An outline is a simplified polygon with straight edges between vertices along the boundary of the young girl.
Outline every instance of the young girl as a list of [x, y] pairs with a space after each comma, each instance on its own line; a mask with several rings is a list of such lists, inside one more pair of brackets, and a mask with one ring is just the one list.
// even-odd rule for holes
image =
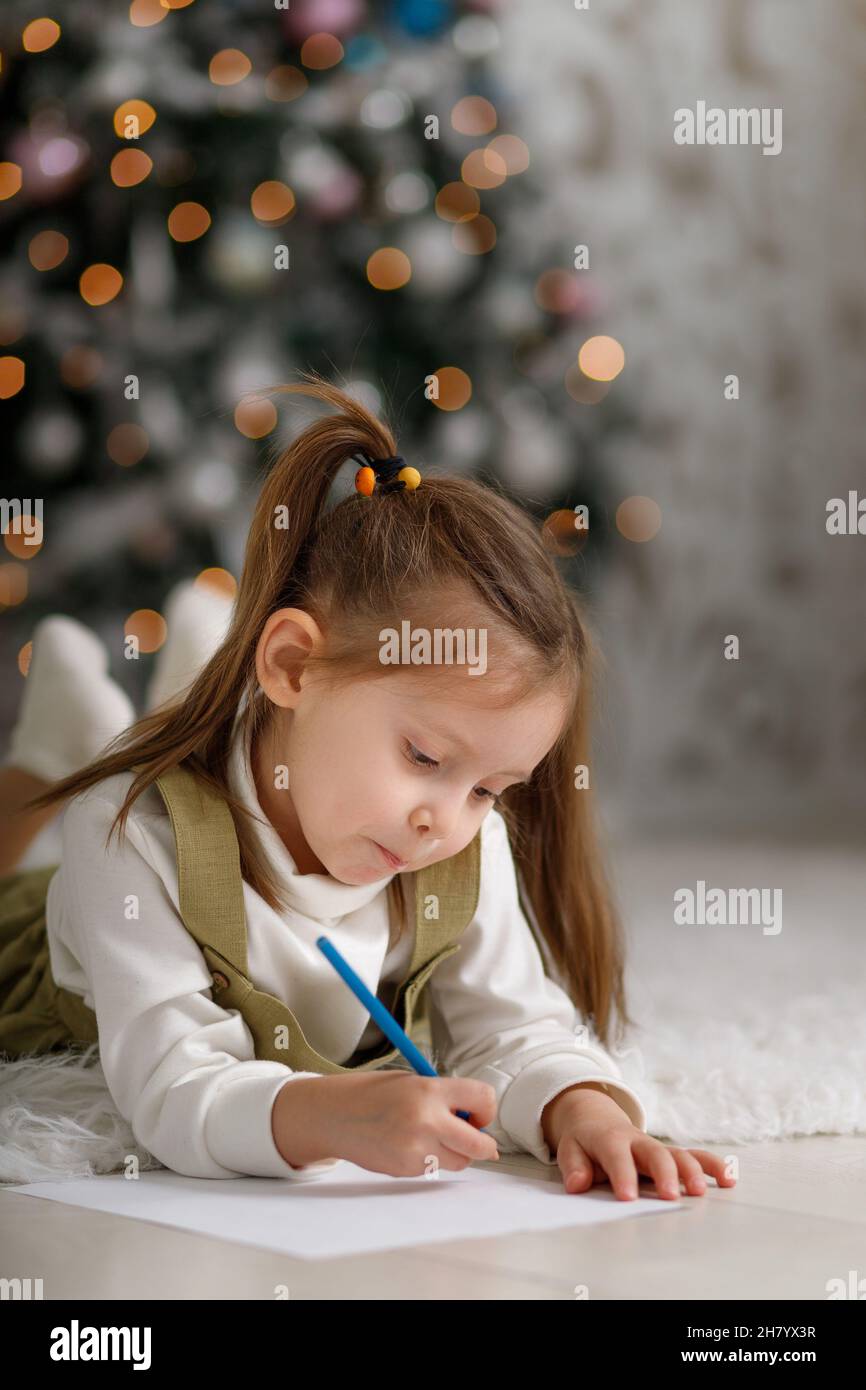
[[[614, 1007], [625, 1019], [620, 936], [593, 833], [590, 791], [576, 788], [575, 769], [588, 764], [591, 646], [584, 624], [528, 516], [495, 489], [463, 478], [421, 475], [398, 456], [390, 429], [353, 398], [310, 372], [285, 391], [306, 393], [338, 411], [311, 424], [280, 456], [263, 485], [252, 522], [238, 594], [225, 633], [187, 687], [124, 729], [122, 698], [105, 714], [90, 762], [58, 780], [36, 748], [52, 743], [49, 726], [16, 739], [0, 779], [0, 814], [15, 826], [0, 886], [0, 923], [9, 953], [21, 947], [8, 923], [30, 922], [30, 1000], [0, 961], [0, 1048], [14, 1057], [97, 1039], [108, 1089], [139, 1141], [164, 1165], [190, 1176], [314, 1178], [343, 1160], [395, 1176], [422, 1174], [432, 1157], [446, 1170], [522, 1149], [559, 1168], [569, 1193], [609, 1180], [619, 1199], [636, 1198], [638, 1173], [652, 1177], [661, 1196], [704, 1193], [703, 1171], [728, 1186], [721, 1156], [667, 1147], [647, 1134], [644, 1107], [606, 1050]], [[315, 944], [323, 932], [411, 1033], [426, 1000], [436, 1079], [409, 1071]], [[55, 871], [12, 872], [47, 813], [65, 800], [61, 865]], [[49, 635], [37, 629], [31, 673], [57, 689], [60, 658], [48, 656]], [[351, 459], [356, 490], [334, 503], [331, 484]], [[393, 633], [411, 636], [416, 660], [394, 663]], [[88, 709], [102, 708], [108, 676], [99, 668]], [[433, 637], [465, 638], [442, 659]], [[34, 964], [40, 929], [49, 947], [41, 974]], [[481, 643], [485, 663], [460, 658]], [[29, 918], [19, 906], [35, 884]], [[104, 748], [112, 720], [122, 731]]]

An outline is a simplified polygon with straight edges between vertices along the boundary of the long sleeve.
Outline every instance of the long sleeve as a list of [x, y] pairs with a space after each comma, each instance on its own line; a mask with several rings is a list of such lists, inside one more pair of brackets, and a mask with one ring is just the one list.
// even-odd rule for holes
[[437, 1066], [443, 1073], [482, 1080], [494, 1086], [498, 1102], [497, 1120], [488, 1128], [504, 1153], [525, 1150], [549, 1165], [556, 1161], [544, 1139], [541, 1124], [543, 1107], [566, 1087], [582, 1081], [600, 1081], [637, 1127], [646, 1131], [647, 1117], [639, 1096], [623, 1081], [619, 1066], [597, 1040], [587, 1041], [585, 1024], [564, 990], [546, 975], [541, 954], [519, 900], [516, 870], [503, 817], [493, 808], [482, 823], [482, 861], [479, 899], [474, 917], [461, 936], [461, 949], [436, 967], [429, 984], [431, 1037]]
[[141, 1144], [166, 1166], [187, 1176], [226, 1178], [248, 1175], [305, 1180], [319, 1176], [340, 1162], [334, 1158], [296, 1168], [283, 1159], [272, 1137], [271, 1112], [276, 1094], [287, 1081], [317, 1074], [293, 1071], [282, 1063], [255, 1059], [254, 1040], [239, 1011], [224, 1011], [211, 999], [211, 976], [199, 947], [187, 931], [177, 909], [176, 868], [172, 879], [146, 826], [151, 817], [132, 806], [124, 838], [105, 848], [105, 838], [120, 804], [91, 790], [69, 803], [62, 827], [62, 867], [48, 889], [61, 895], [61, 902], [48, 905], [59, 923], [58, 936], [49, 936], [52, 970], [57, 983], [78, 991], [97, 1016], [101, 1063], [111, 1095]]

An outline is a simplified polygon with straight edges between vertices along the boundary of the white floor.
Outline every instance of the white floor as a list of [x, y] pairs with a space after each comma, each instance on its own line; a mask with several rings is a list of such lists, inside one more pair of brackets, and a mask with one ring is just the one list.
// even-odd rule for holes
[[[860, 845], [679, 842], [616, 847], [615, 876], [629, 936], [629, 1005], [640, 1027], [637, 1047], [622, 1055], [623, 1071], [646, 1096], [651, 1131], [675, 1143], [740, 1156], [738, 1186], [683, 1200], [683, 1209], [657, 1221], [649, 1217], [592, 1228], [466, 1241], [330, 1262], [299, 1261], [154, 1225], [68, 1207], [0, 1189], [0, 1277], [43, 1277], [45, 1298], [272, 1298], [274, 1285], [289, 1283], [291, 1298], [572, 1299], [579, 1283], [596, 1299], [827, 1299], [837, 1280], [846, 1286], [866, 1279], [866, 913], [866, 858]], [[686, 927], [673, 923], [672, 892], [702, 879], [710, 886], [783, 888], [783, 931], [771, 935], [754, 925]], [[559, 1176], [528, 1158], [504, 1156], [496, 1170], [527, 1166], [557, 1182]]]
[[[590, 1299], [826, 1300], [835, 1280], [866, 1279], [866, 1137], [815, 1137], [724, 1149], [740, 1155], [741, 1177], [736, 1189], [710, 1188], [704, 1197], [684, 1199], [685, 1208], [657, 1220], [645, 1217], [590, 1228], [457, 1242], [333, 1261], [303, 1261], [162, 1227], [0, 1191], [1, 1276], [42, 1277], [45, 1299], [273, 1299], [275, 1286], [288, 1284], [291, 1299], [573, 1299], [575, 1285], [586, 1285]], [[496, 1167], [527, 1166], [542, 1171], [536, 1160], [503, 1158]]]

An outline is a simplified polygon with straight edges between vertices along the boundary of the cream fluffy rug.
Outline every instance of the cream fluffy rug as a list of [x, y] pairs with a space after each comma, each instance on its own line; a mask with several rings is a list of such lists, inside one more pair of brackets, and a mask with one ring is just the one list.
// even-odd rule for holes
[[[801, 846], [714, 845], [678, 842], [618, 848], [614, 859], [615, 879], [629, 936], [628, 1001], [637, 1025], [621, 1048], [611, 1048], [625, 1078], [644, 1099], [651, 1134], [683, 1146], [744, 1143], [804, 1134], [866, 1132], [866, 940], [862, 931], [866, 898], [866, 861], [861, 851]], [[0, 1065], [0, 1181], [20, 1183], [109, 1172], [135, 1154], [143, 1169], [162, 1166], [140, 1146], [108, 1093], [95, 1045], [84, 1051]], [[695, 887], [699, 879], [710, 887], [782, 889], [782, 929], [773, 936], [755, 924], [685, 926], [674, 923], [674, 890]], [[39, 857], [29, 856], [26, 863], [53, 862], [57, 843], [42, 842]]]

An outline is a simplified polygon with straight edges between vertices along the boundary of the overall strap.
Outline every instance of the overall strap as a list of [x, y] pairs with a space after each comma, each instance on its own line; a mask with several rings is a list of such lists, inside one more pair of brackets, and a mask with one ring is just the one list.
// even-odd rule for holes
[[470, 843], [458, 854], [415, 872], [415, 944], [408, 974], [410, 978], [442, 946], [457, 940], [475, 913], [480, 890], [480, 830]]
[[247, 937], [239, 847], [233, 819], [225, 800], [181, 764], [157, 776], [156, 782], [168, 810], [176, 842], [180, 913], [187, 929], [200, 946], [211, 946], [233, 965], [242, 976], [248, 975]]

